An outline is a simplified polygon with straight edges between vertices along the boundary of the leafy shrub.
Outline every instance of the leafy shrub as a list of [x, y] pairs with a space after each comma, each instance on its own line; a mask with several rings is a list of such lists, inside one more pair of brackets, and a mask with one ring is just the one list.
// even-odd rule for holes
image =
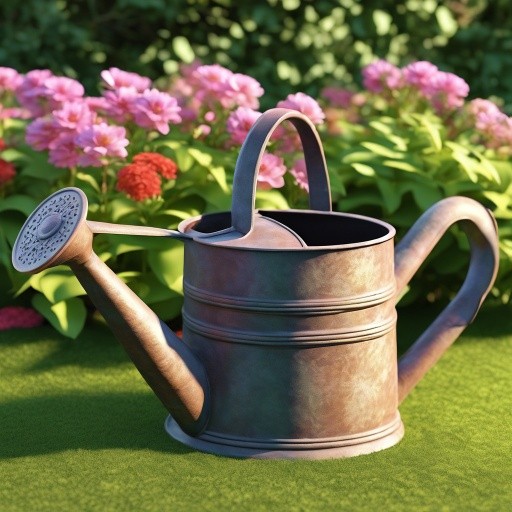
[[[102, 72], [102, 95], [98, 97], [85, 96], [83, 86], [75, 80], [54, 75], [48, 70], [33, 70], [22, 76], [11, 68], [0, 68], [1, 122], [2, 147], [0, 151], [0, 211], [3, 219], [0, 227], [1, 269], [13, 287], [5, 295], [30, 296], [33, 306], [62, 333], [75, 338], [83, 327], [87, 316], [85, 291], [67, 267], [50, 268], [32, 276], [19, 274], [11, 267], [10, 256], [15, 239], [24, 220], [42, 199], [63, 186], [79, 186], [89, 198], [88, 219], [92, 220], [175, 228], [180, 221], [210, 211], [229, 210], [231, 202], [231, 182], [239, 147], [259, 112], [255, 110], [264, 91], [256, 80], [219, 66], [198, 64], [185, 68], [168, 87], [173, 94], [156, 89], [148, 78], [114, 68]], [[179, 241], [101, 234], [94, 238], [95, 250], [139, 296], [149, 304], [163, 319], [168, 320], [179, 314], [182, 302], [183, 251]], [[264, 155], [258, 179], [261, 187], [257, 202], [262, 206], [282, 208], [289, 206], [282, 194], [271, 188], [284, 186], [287, 167], [282, 157], [271, 153]], [[302, 102], [312, 116], [316, 113], [320, 123], [324, 114], [314, 99], [297, 95], [294, 107], [300, 108]], [[291, 146], [284, 152], [288, 167], [292, 168], [295, 148]], [[279, 104], [288, 106], [293, 95]]]
[[511, 83], [500, 78], [510, 75], [512, 35], [510, 27], [511, 3], [505, 0], [419, 1], [359, 0], [322, 0], [311, 2], [294, 0], [249, 2], [193, 0], [128, 0], [73, 2], [54, 0], [26, 0], [26, 2], [1, 2], [0, 64], [25, 72], [37, 68], [49, 68], [55, 73], [80, 79], [90, 94], [96, 94], [97, 78], [102, 69], [115, 66], [155, 78], [176, 73], [180, 61], [191, 63], [196, 57], [207, 63], [219, 63], [228, 68], [255, 77], [267, 90], [262, 104], [266, 109], [291, 91], [300, 90], [316, 97], [326, 82], [358, 83], [361, 68], [376, 58], [384, 58], [398, 65], [425, 58], [465, 78], [472, 86], [472, 94], [476, 97], [500, 96], [508, 106], [512, 101]]
[[[146, 77], [112, 68], [102, 71], [101, 97], [86, 96], [81, 83], [40, 70], [21, 75], [9, 68], [0, 68], [2, 94], [1, 127], [4, 146], [0, 153], [1, 270], [11, 284], [10, 295], [31, 299], [33, 306], [64, 334], [75, 337], [83, 327], [88, 309], [84, 290], [66, 267], [51, 268], [33, 276], [20, 275], [11, 268], [10, 251], [23, 220], [43, 198], [60, 187], [73, 184], [85, 190], [90, 202], [88, 219], [93, 220], [171, 228], [191, 216], [230, 208], [232, 173], [241, 143], [257, 117], [263, 87], [250, 76], [233, 73], [223, 66], [194, 64], [182, 67], [171, 81], [159, 81], [160, 90]], [[465, 101], [470, 89], [463, 79], [441, 71], [428, 62], [417, 62], [400, 69], [386, 61], [378, 61], [363, 69], [364, 91], [328, 88], [323, 91], [323, 110], [314, 98], [302, 93], [288, 95], [276, 105], [300, 110], [319, 126], [330, 170], [334, 204], [338, 210], [365, 213], [393, 223], [400, 238], [426, 208], [443, 197], [459, 194], [469, 196], [490, 207], [500, 224], [501, 270], [493, 295], [507, 303], [512, 289], [511, 197], [512, 169], [510, 162], [512, 120], [489, 100]], [[95, 251], [166, 321], [179, 314], [182, 301], [182, 249], [179, 242], [140, 237], [101, 234], [95, 237]], [[258, 206], [272, 208], [303, 207], [307, 201], [307, 181], [295, 132], [284, 128], [281, 137], [274, 138], [259, 170]], [[456, 231], [443, 239], [405, 300], [448, 298], [462, 283], [467, 265], [465, 238]]]
[[[333, 131], [338, 131], [337, 137], [327, 136], [324, 142], [329, 158], [330, 169], [343, 184], [345, 192], [334, 199], [338, 210], [359, 212], [387, 220], [397, 228], [397, 238], [401, 238], [423, 211], [442, 198], [455, 195], [471, 197], [492, 210], [499, 224], [501, 258], [499, 275], [493, 294], [508, 303], [512, 289], [512, 221], [512, 168], [511, 164], [512, 120], [490, 101], [480, 99], [464, 102], [470, 87], [456, 75], [442, 72], [428, 62], [417, 62], [400, 69], [384, 61], [378, 61], [362, 70], [367, 90], [363, 93], [327, 88], [324, 93], [328, 100], [327, 114]], [[416, 278], [416, 283], [404, 300], [411, 302], [421, 297], [431, 300], [452, 296], [462, 282], [468, 265], [466, 236], [452, 229], [435, 249], [429, 261]]]

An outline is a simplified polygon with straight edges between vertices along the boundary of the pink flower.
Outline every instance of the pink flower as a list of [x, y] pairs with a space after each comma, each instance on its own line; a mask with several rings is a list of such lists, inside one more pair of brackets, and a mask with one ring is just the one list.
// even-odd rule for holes
[[468, 103], [468, 109], [471, 114], [477, 117], [481, 114], [485, 114], [489, 116], [498, 116], [501, 112], [497, 105], [492, 101], [480, 98], [476, 98]]
[[430, 82], [426, 87], [425, 93], [431, 100], [435, 108], [439, 111], [447, 109], [452, 110], [463, 105], [464, 99], [469, 94], [469, 86], [462, 78], [452, 73], [438, 71], [432, 78]]
[[40, 117], [35, 120], [27, 126], [25, 136], [26, 141], [33, 149], [40, 150], [45, 150], [51, 148], [60, 135], [61, 133], [61, 128], [57, 125], [53, 119]]
[[309, 192], [309, 187], [307, 171], [306, 163], [303, 157], [295, 162], [290, 170], [290, 174], [294, 177], [296, 184], [302, 189]]
[[431, 80], [439, 71], [435, 65], [427, 61], [416, 61], [403, 68], [402, 72], [406, 83], [415, 87], [425, 95]]
[[338, 107], [346, 109], [352, 107], [352, 100], [355, 95], [355, 93], [346, 89], [334, 87], [327, 87], [322, 90], [321, 95], [329, 101], [332, 106]]
[[117, 89], [121, 87], [134, 87], [139, 93], [151, 87], [151, 80], [136, 73], [123, 71], [116, 67], [112, 67], [107, 70], [103, 70], [100, 74], [106, 86], [112, 89]]
[[0, 67], [0, 92], [5, 91], [15, 91], [18, 86], [23, 82], [23, 78], [15, 69], [7, 67]]
[[400, 88], [402, 84], [402, 75], [401, 70], [392, 64], [384, 60], [378, 60], [363, 68], [362, 72], [363, 78], [363, 85], [369, 92], [379, 93], [386, 89], [392, 90]]
[[288, 95], [286, 99], [278, 102], [277, 107], [296, 110], [307, 116], [314, 124], [322, 124], [325, 118], [325, 115], [318, 103], [318, 102], [311, 97], [301, 92]]
[[132, 111], [136, 124], [142, 127], [150, 129], [155, 129], [165, 136], [169, 131], [169, 123], [175, 124], [181, 122], [181, 118], [179, 114], [180, 108], [176, 99], [165, 92], [161, 92], [155, 89], [145, 91], [134, 101]]
[[126, 146], [130, 143], [126, 137], [126, 131], [124, 127], [109, 125], [103, 122], [98, 124], [93, 125], [86, 129], [77, 136], [75, 141], [78, 147], [82, 149], [83, 153], [78, 157], [78, 165], [83, 166], [91, 166], [98, 167], [104, 165], [106, 157], [116, 157], [125, 158], [127, 154]]
[[81, 131], [94, 122], [95, 114], [90, 109], [88, 105], [85, 101], [77, 101], [73, 102], [67, 102], [63, 103], [60, 109], [53, 111], [52, 115], [55, 121], [56, 125], [68, 130], [75, 131]]
[[512, 145], [512, 119], [501, 111], [495, 112], [483, 111], [476, 114], [475, 128], [485, 137], [487, 147], [498, 148], [504, 146], [508, 146]]
[[275, 155], [268, 153], [264, 153], [260, 165], [257, 180], [258, 184], [258, 188], [266, 190], [273, 188], [280, 188], [284, 186], [284, 175], [286, 172], [286, 168], [283, 159]]
[[193, 73], [193, 77], [197, 82], [197, 86], [204, 91], [212, 92], [217, 94], [224, 93], [227, 87], [228, 82], [233, 75], [232, 71], [217, 64], [212, 65], [205, 65], [197, 67]]
[[233, 72], [217, 64], [199, 66], [194, 72], [189, 82], [195, 90], [195, 100], [200, 104], [195, 107], [207, 106], [212, 108], [219, 104], [224, 108], [229, 109], [234, 107], [238, 101], [242, 101], [246, 107], [248, 103], [254, 104], [255, 100], [254, 95], [258, 95], [258, 83], [249, 77], [245, 78], [240, 78], [245, 75], [236, 76]]
[[42, 70], [33, 70], [27, 73], [23, 78], [23, 80], [16, 90], [16, 96], [20, 104], [31, 112], [33, 117], [38, 117], [43, 115], [49, 111], [49, 105], [46, 86], [44, 85], [46, 80], [53, 76], [50, 70], [44, 69]]
[[227, 120], [226, 130], [230, 135], [230, 142], [235, 145], [243, 143], [249, 131], [261, 114], [261, 113], [246, 107], [239, 107], [230, 114]]
[[115, 121], [119, 123], [124, 123], [132, 118], [132, 111], [134, 108], [134, 103], [141, 94], [133, 87], [128, 87], [122, 86], [115, 90], [111, 91], [105, 91], [104, 96], [105, 101], [104, 108], [105, 112]]
[[44, 81], [44, 87], [46, 88], [45, 95], [49, 98], [51, 107], [54, 108], [59, 108], [62, 103], [74, 101], [82, 98], [85, 92], [82, 84], [75, 80], [67, 77], [51, 76]]
[[28, 119], [32, 117], [32, 116], [29, 110], [22, 108], [13, 107], [11, 108], [4, 108], [0, 104], [0, 119]]
[[204, 118], [205, 122], [210, 123], [214, 122], [216, 118], [216, 116], [215, 112], [211, 111], [209, 111], [205, 113]]
[[83, 101], [87, 104], [91, 111], [98, 112], [104, 111], [108, 108], [109, 104], [107, 100], [103, 97], [85, 97]]
[[0, 308], [0, 330], [7, 330], [13, 328], [31, 328], [41, 326], [44, 320], [42, 316], [33, 309], [19, 306], [8, 306], [6, 307]]
[[259, 82], [252, 77], [238, 73], [231, 76], [228, 81], [229, 86], [226, 90], [226, 95], [229, 100], [228, 104], [222, 105], [227, 108], [231, 108], [237, 106], [247, 107], [253, 109], [257, 109], [259, 106], [259, 102], [258, 98], [263, 95], [264, 91]]
[[57, 138], [52, 145], [49, 151], [49, 162], [57, 167], [64, 168], [69, 168], [77, 166], [80, 153], [76, 143], [76, 135], [72, 133], [64, 133]]

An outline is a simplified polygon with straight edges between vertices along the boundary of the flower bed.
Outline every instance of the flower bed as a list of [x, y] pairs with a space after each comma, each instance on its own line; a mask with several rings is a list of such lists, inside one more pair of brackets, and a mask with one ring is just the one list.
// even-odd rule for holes
[[[98, 97], [87, 96], [79, 81], [54, 75], [49, 70], [35, 70], [23, 75], [10, 68], [0, 68], [0, 158], [1, 266], [12, 302], [30, 303], [58, 330], [74, 338], [83, 328], [87, 315], [84, 291], [67, 267], [51, 268], [31, 277], [14, 272], [9, 255], [19, 227], [38, 202], [60, 187], [72, 185], [82, 188], [90, 200], [88, 219], [174, 228], [182, 220], [201, 213], [230, 209], [232, 175], [240, 146], [257, 116], [263, 89], [254, 78], [232, 72], [220, 66], [195, 64], [182, 67], [178, 76], [153, 82], [148, 78], [114, 68], [102, 71]], [[318, 101], [300, 92], [281, 100], [276, 106], [297, 109], [309, 117], [320, 130], [330, 170], [334, 205], [339, 210], [366, 213], [393, 222], [401, 236], [423, 210], [442, 197], [459, 194], [475, 198], [492, 209], [502, 229], [502, 269], [493, 295], [508, 302], [512, 285], [511, 204], [512, 168], [510, 164], [511, 120], [494, 102], [481, 99], [466, 101], [470, 87], [461, 79], [426, 62], [415, 62], [401, 69], [379, 60], [363, 70], [364, 91], [350, 91], [334, 87], [326, 88]], [[102, 234], [95, 237], [95, 250], [163, 319], [169, 320], [179, 314], [182, 301], [182, 248], [178, 242]], [[284, 127], [274, 136], [262, 162], [258, 178], [258, 206], [273, 208], [302, 207], [307, 204], [307, 179], [299, 141], [292, 128]], [[460, 251], [466, 250], [464, 238], [456, 232], [439, 247], [408, 300], [427, 297], [432, 300], [452, 294], [461, 281], [467, 264]]]

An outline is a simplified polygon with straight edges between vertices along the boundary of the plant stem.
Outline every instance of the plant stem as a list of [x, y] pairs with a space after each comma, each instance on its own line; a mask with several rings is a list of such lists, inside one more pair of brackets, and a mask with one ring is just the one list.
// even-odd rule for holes
[[70, 173], [69, 184], [70, 187], [74, 187], [76, 178], [77, 170], [76, 166], [73, 166], [69, 168]]

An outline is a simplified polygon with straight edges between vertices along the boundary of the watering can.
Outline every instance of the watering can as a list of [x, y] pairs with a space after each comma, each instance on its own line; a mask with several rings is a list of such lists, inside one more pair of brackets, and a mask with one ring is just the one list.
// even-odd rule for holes
[[[285, 109], [270, 109], [259, 118], [247, 136], [235, 168], [231, 211], [204, 215], [185, 220], [174, 230], [86, 221], [87, 198], [78, 188], [65, 188], [51, 195], [32, 213], [22, 227], [13, 249], [13, 265], [19, 271], [33, 273], [61, 264], [68, 264], [148, 384], [170, 413], [164, 427], [173, 438], [195, 449], [225, 456], [265, 458], [337, 458], [369, 453], [398, 444], [405, 430], [397, 406], [473, 319], [494, 281], [498, 263], [497, 227], [491, 213], [479, 203], [464, 197], [450, 197], [435, 204], [423, 214], [394, 249], [395, 229], [388, 223], [366, 216], [332, 212], [328, 175], [322, 147], [314, 125], [301, 113]], [[167, 237], [184, 241], [184, 278], [183, 339], [178, 338], [133, 291], [112, 272], [92, 250], [93, 233], [111, 233]], [[461, 290], [398, 362], [396, 339], [396, 301], [412, 276], [447, 229], [457, 222], [470, 240], [471, 254], [468, 273]], [[309, 187], [309, 210], [255, 210], [257, 175], [261, 158], [273, 131], [287, 119], [299, 133], [306, 162]]]

